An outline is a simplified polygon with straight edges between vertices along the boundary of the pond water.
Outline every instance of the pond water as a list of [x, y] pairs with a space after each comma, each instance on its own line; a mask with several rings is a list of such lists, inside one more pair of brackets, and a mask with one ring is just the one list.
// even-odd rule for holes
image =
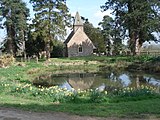
[[141, 86], [141, 85], [148, 86], [156, 87], [158, 90], [159, 92], [160, 84], [160, 75], [156, 75], [146, 74], [138, 72], [120, 71], [105, 71], [101, 72], [96, 72], [88, 73], [90, 72], [70, 73], [56, 74], [42, 75], [37, 77], [33, 82], [34, 85], [39, 86], [39, 85], [47, 87], [52, 86], [58, 85], [60, 87], [69, 89], [69, 90], [73, 88], [76, 90], [80, 89], [82, 90], [91, 89], [95, 89], [111, 91], [115, 89], [118, 89], [126, 87], [133, 87], [137, 88]]

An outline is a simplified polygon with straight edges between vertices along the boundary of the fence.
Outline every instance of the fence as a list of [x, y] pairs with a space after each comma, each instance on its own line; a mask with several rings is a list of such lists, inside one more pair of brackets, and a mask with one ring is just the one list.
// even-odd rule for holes
[[141, 51], [140, 54], [143, 55], [147, 55], [156, 56], [160, 56], [160, 51]]

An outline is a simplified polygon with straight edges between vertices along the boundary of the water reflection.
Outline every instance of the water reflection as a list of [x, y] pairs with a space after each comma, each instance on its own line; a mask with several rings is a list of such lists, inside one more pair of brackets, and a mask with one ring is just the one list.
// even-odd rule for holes
[[42, 75], [36, 78], [33, 82], [33, 84], [39, 86], [37, 85], [47, 86], [45, 87], [53, 86], [57, 85], [63, 88], [65, 88], [69, 89], [74, 88], [75, 90], [82, 89], [80, 90], [93, 89], [99, 89], [100, 91], [104, 90], [111, 91], [115, 89], [119, 89], [125, 87], [133, 87], [138, 88], [142, 85], [149, 86], [151, 86], [159, 88], [160, 84], [160, 76], [155, 76], [146, 74], [129, 72], [123, 71], [119, 72], [115, 71], [114, 72], [104, 71], [106, 72], [88, 73], [73, 73], [59, 74], [53, 75], [55, 74], [49, 75]]

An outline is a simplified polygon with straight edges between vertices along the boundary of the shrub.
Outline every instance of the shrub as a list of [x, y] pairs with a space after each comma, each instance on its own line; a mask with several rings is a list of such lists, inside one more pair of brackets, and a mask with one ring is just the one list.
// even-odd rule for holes
[[15, 62], [15, 57], [14, 59], [13, 55], [7, 54], [0, 56], [0, 67], [3, 67], [1, 68], [6, 67], [7, 67], [11, 65]]
[[158, 93], [156, 93], [156, 89], [152, 87], [146, 86], [142, 86], [144, 85], [140, 86], [139, 88], [133, 88], [127, 87], [120, 90], [116, 90], [112, 92], [114, 93], [110, 93], [110, 98], [111, 98], [109, 102], [117, 102], [130, 101], [134, 101], [147, 99], [154, 98], [158, 98], [160, 97]]
[[93, 90], [90, 94], [90, 102], [99, 103], [104, 102], [108, 102], [109, 100], [108, 95], [107, 97], [107, 92], [106, 91], [102, 92], [101, 92], [97, 90]]

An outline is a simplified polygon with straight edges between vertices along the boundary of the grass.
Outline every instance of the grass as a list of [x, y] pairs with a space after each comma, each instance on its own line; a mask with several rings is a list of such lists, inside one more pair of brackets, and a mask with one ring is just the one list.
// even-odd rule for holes
[[[98, 65], [100, 64], [96, 64], [88, 63], [86, 64], [84, 60], [75, 60], [63, 59], [59, 59], [53, 58], [55, 59], [51, 59], [51, 61], [47, 62], [39, 62], [38, 64], [34, 61], [23, 63], [26, 65], [24, 66], [20, 66], [16, 63], [13, 65], [7, 68], [0, 68], [0, 79], [15, 80], [25, 81], [30, 80], [28, 81], [33, 80], [34, 77], [39, 75], [42, 74], [48, 73], [52, 73], [56, 71], [58, 71], [71, 72], [76, 70], [91, 71], [96, 71], [98, 69]], [[68, 65], [64, 65], [68, 63], [70, 64]]]
[[149, 116], [147, 115], [151, 115], [155, 117], [159, 117], [160, 111], [160, 100], [159, 98], [136, 101], [121, 102], [115, 103], [67, 103], [55, 104], [43, 101], [34, 100], [30, 100], [17, 97], [13, 96], [9, 96], [1, 95], [0, 100], [0, 106], [7, 107], [12, 107], [20, 109], [34, 111], [41, 112], [54, 111], [59, 112], [63, 112], [80, 115], [90, 116], [109, 117], [119, 117], [140, 118], [145, 118]]
[[[147, 115], [152, 115], [156, 117], [160, 117], [160, 95], [154, 96], [155, 95], [137, 96], [133, 97], [127, 96], [121, 96], [110, 98], [110, 101], [98, 102], [100, 103], [92, 102], [86, 102], [83, 100], [79, 102], [63, 103], [55, 102], [51, 99], [46, 98], [42, 99], [43, 96], [38, 97], [31, 96], [27, 93], [20, 94], [15, 92], [14, 95], [8, 92], [9, 89], [6, 90], [2, 87], [0, 95], [0, 106], [19, 108], [19, 109], [35, 111], [40, 111], [44, 112], [49, 111], [65, 112], [73, 114], [84, 115], [94, 116], [107, 117], [127, 117], [136, 118], [134, 117], [145, 118], [149, 116]], [[66, 58], [52, 59], [49, 61], [40, 61], [38, 64], [34, 61], [30, 62], [26, 62], [24, 66], [20, 66], [16, 63], [8, 68], [0, 68], [0, 82], [5, 81], [6, 83], [13, 84], [17, 83], [24, 84], [31, 83], [37, 75], [44, 74], [49, 74], [47, 73], [56, 74], [58, 70], [58, 72], [65, 73], [72, 72], [77, 70], [88, 71], [97, 71], [99, 68], [99, 66], [108, 66], [112, 67], [116, 66], [116, 70], [118, 66], [121, 68], [125, 67], [129, 64], [133, 64], [137, 62], [143, 63], [155, 61], [156, 63], [159, 58], [153, 58], [148, 56], [136, 57], [104, 57], [106, 56], [98, 57], [92, 56], [88, 57]]]
[[[136, 64], [133, 62], [138, 62], [136, 61], [142, 62], [146, 62], [151, 61], [151, 60], [155, 62], [159, 61], [159, 57], [155, 58], [147, 56], [137, 57], [104, 57], [106, 56], [99, 57], [95, 56], [91, 56], [89, 57], [83, 57], [65, 58], [57, 58], [51, 59], [51, 61], [44, 62], [44, 61], [38, 63], [38, 64], [34, 61], [29, 62], [25, 63], [24, 62], [25, 66], [19, 66], [18, 64], [14, 64], [14, 65], [8, 68], [0, 68], [0, 76], [9, 80], [27, 80], [31, 79], [37, 75], [38, 74], [47, 73], [55, 71], [59, 71], [70, 72], [77, 70], [90, 71], [97, 71], [99, 68], [99, 66], [106, 66], [106, 69], [108, 69], [108, 67], [112, 67], [112, 68], [116, 67], [116, 69], [119, 68], [124, 68], [130, 65], [131, 64]], [[156, 67], [159, 68], [159, 65]], [[149, 65], [153, 65], [153, 62], [152, 64]], [[148, 64], [147, 65], [146, 67], [148, 67]], [[146, 68], [148, 69], [150, 68]]]

